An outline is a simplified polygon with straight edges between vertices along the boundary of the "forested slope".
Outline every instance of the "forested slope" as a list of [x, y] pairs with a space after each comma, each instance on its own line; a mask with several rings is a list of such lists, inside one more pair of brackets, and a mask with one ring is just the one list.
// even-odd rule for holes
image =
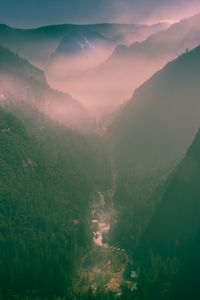
[[199, 273], [199, 258], [198, 251], [199, 247], [200, 217], [200, 144], [200, 130], [196, 136], [184, 159], [173, 172], [165, 183], [165, 191], [145, 233], [144, 233], [139, 246], [134, 255], [135, 260], [139, 264], [140, 272], [139, 299], [187, 299], [187, 297], [194, 299], [199, 299], [198, 277]]
[[[79, 282], [79, 274], [84, 256], [91, 247], [92, 239], [89, 223], [90, 210], [89, 205], [99, 186], [106, 188], [105, 172], [109, 175], [108, 169], [104, 169], [105, 165], [109, 168], [108, 163], [103, 165], [103, 158], [101, 161], [101, 149], [96, 150], [96, 141], [91, 137], [85, 137], [53, 122], [35, 110], [28, 107], [29, 115], [25, 116], [26, 106], [22, 112], [22, 107], [9, 107], [12, 114], [1, 108], [0, 113], [0, 235], [0, 265], [0, 294], [3, 299], [10, 299], [17, 294], [21, 300], [26, 296], [42, 298], [56, 296], [66, 296], [73, 300], [74, 293], [81, 293], [81, 289], [76, 287]], [[23, 122], [16, 118], [13, 114], [20, 116]], [[97, 162], [101, 162], [101, 167]]]

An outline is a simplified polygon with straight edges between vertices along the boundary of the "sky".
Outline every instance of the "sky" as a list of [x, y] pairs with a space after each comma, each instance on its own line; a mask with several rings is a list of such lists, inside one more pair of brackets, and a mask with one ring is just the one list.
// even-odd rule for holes
[[0, 22], [14, 27], [23, 28], [27, 28], [36, 27], [54, 24], [58, 24], [71, 23], [80, 24], [112, 22], [123, 23], [153, 23], [165, 20], [168, 21], [173, 22], [192, 15], [200, 11], [200, 0], [0, 0]]

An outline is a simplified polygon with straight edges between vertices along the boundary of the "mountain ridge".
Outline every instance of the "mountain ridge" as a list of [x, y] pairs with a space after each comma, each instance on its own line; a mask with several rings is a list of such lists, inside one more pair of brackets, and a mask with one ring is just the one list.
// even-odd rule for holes
[[[173, 158], [180, 155], [185, 148], [191, 143], [193, 135], [199, 124], [199, 119], [200, 103], [198, 99], [199, 90], [198, 77], [200, 58], [200, 46], [189, 52], [186, 52], [173, 61], [168, 63], [164, 68], [156, 73], [148, 80], [136, 90], [131, 100], [129, 100], [119, 116], [108, 129], [107, 136], [111, 138], [113, 148], [118, 160], [122, 159], [122, 162], [126, 158], [131, 160], [131, 155], [134, 161], [138, 160], [139, 164], [147, 163]], [[147, 146], [148, 152], [144, 152]]]
[[[22, 101], [31, 103], [36, 106], [41, 110], [47, 113], [51, 117], [58, 121], [78, 129], [89, 129], [90, 121], [88, 114], [83, 105], [69, 95], [53, 89], [48, 85], [44, 72], [31, 64], [27, 60], [20, 57], [4, 47], [0, 46], [0, 75], [1, 79], [0, 86], [1, 91], [6, 99], [5, 93], [9, 99], [10, 97], [16, 101]], [[3, 103], [5, 104], [6, 100], [4, 99]]]

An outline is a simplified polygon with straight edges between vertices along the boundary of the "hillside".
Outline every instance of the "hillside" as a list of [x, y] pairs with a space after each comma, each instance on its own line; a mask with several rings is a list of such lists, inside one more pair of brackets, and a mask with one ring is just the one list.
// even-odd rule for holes
[[[141, 271], [140, 292], [141, 294], [139, 299], [143, 299], [144, 294], [148, 293], [148, 299], [186, 299], [191, 295], [193, 299], [198, 299], [199, 295], [198, 282], [197, 277], [199, 273], [198, 265], [200, 264], [198, 252], [199, 246], [200, 216], [200, 203], [199, 199], [200, 195], [200, 132], [199, 130], [192, 144], [187, 152], [185, 157], [167, 180], [165, 184], [165, 191], [159, 205], [154, 214], [148, 227], [141, 240], [140, 245], [137, 249], [133, 257], [136, 260]], [[182, 286], [181, 281], [185, 283], [187, 282], [186, 286]]]
[[0, 46], [0, 91], [4, 98], [4, 105], [8, 105], [10, 100], [12, 97], [12, 101], [22, 101], [34, 105], [54, 119], [61, 123], [68, 125], [70, 127], [77, 129], [88, 130], [90, 125], [90, 120], [86, 111], [82, 104], [69, 95], [53, 89], [48, 85], [44, 74], [41, 70], [32, 65], [26, 60], [16, 55], [6, 48]]
[[87, 291], [88, 285], [84, 285], [85, 291], [77, 287], [81, 282], [83, 263], [92, 247], [92, 236], [89, 220], [91, 202], [97, 193], [97, 186], [106, 188], [107, 180], [105, 174], [109, 175], [108, 166], [101, 154], [101, 148], [98, 144], [96, 138], [88, 138], [83, 136], [55, 123], [29, 105], [17, 105], [9, 108], [9, 110], [0, 109], [0, 224], [1, 239], [0, 244], [1, 249], [0, 256], [0, 295], [2, 299], [11, 299], [15, 297], [22, 299], [28, 298], [41, 299], [55, 297], [66, 297], [71, 299]]
[[128, 164], [132, 164], [136, 166], [147, 167], [157, 166], [161, 163], [179, 158], [187, 148], [191, 142], [196, 130], [199, 126], [199, 114], [200, 110], [199, 93], [199, 85], [198, 81], [200, 61], [200, 48], [198, 47], [190, 52], [186, 52], [173, 61], [169, 63], [160, 71], [136, 90], [132, 98], [125, 107], [118, 117], [113, 123], [108, 130], [107, 135], [113, 146], [113, 151], [116, 159], [116, 163], [122, 167]]
[[189, 52], [185, 53], [166, 65], [162, 70], [158, 72], [149, 80], [137, 89], [132, 99], [128, 102], [108, 129], [106, 135], [112, 146], [113, 157], [116, 175], [116, 186], [113, 201], [118, 213], [117, 219], [113, 221], [111, 225], [110, 240], [113, 245], [125, 249], [129, 253], [133, 253], [138, 244], [143, 233], [164, 192], [164, 182], [170, 171], [174, 169], [191, 143], [194, 136], [199, 126], [199, 119], [200, 109], [198, 76], [199, 78], [200, 49], [199, 47]]

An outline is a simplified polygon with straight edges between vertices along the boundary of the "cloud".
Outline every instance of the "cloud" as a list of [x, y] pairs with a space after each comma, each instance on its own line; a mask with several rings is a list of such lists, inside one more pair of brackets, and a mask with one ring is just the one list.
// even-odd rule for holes
[[2, 23], [6, 23], [18, 27], [36, 27], [49, 24], [80, 23], [78, 24], [112, 22], [130, 23], [155, 22], [166, 19], [177, 20], [183, 17], [187, 17], [198, 12], [200, 8], [199, 0], [135, 0], [42, 0], [1, 0], [0, 21]]
[[174, 22], [178, 21], [183, 18], [186, 18], [199, 12], [200, 10], [200, 0], [189, 0], [191, 1], [183, 0], [142, 0], [138, 1], [132, 0], [116, 0], [115, 3], [115, 14], [112, 20], [113, 22], [130, 23], [153, 23], [165, 20], [168, 21]]

